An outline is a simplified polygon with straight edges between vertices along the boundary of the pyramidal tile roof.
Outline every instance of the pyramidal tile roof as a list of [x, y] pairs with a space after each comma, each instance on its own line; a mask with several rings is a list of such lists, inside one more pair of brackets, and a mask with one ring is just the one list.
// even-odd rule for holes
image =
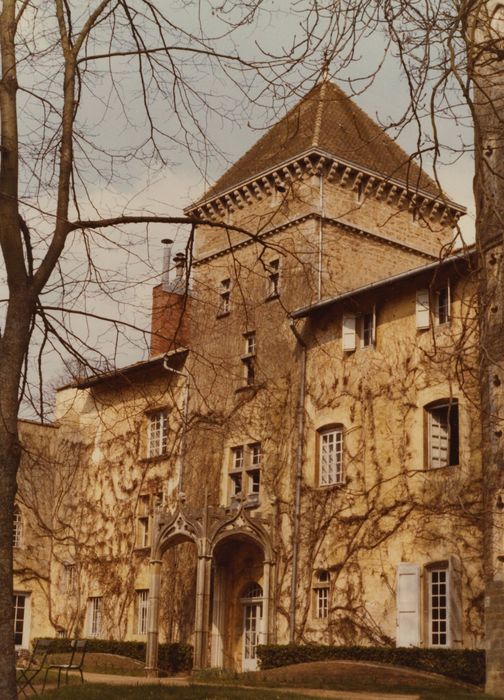
[[411, 190], [420, 190], [435, 197], [441, 196], [439, 187], [407, 154], [397, 143], [338, 87], [332, 82], [324, 81], [315, 86], [278, 122], [267, 131], [239, 160], [226, 171], [206, 193], [200, 202], [206, 201], [235, 188], [259, 175], [309, 152], [322, 152], [346, 164], [356, 166], [386, 178], [403, 183]]

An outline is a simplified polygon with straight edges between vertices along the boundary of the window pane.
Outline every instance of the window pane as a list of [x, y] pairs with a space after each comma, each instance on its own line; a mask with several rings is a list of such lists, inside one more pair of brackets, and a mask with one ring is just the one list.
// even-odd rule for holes
[[167, 434], [168, 430], [167, 419], [167, 414], [163, 411], [150, 414], [149, 421], [149, 427], [148, 456], [151, 457], [160, 456], [166, 454], [167, 448]]
[[429, 572], [429, 584], [430, 588], [429, 593], [430, 631], [430, 642], [431, 646], [448, 646], [447, 626], [448, 614], [448, 601], [447, 597], [448, 587], [448, 573], [447, 569], [434, 569]]
[[340, 483], [342, 482], [342, 429], [337, 429], [325, 432], [320, 435], [320, 485], [326, 485]]

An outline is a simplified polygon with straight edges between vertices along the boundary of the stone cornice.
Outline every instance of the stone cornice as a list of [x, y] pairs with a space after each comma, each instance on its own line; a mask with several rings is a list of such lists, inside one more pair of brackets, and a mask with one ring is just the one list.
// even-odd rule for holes
[[273, 168], [257, 174], [239, 183], [231, 189], [207, 196], [184, 210], [188, 214], [197, 214], [201, 217], [214, 220], [225, 219], [237, 209], [242, 209], [256, 201], [260, 201], [280, 188], [284, 188], [291, 182], [305, 179], [314, 175], [324, 175], [329, 182], [337, 182], [340, 186], [359, 191], [365, 197], [374, 197], [402, 210], [415, 211], [418, 217], [430, 222], [436, 222], [453, 226], [467, 209], [441, 195], [437, 196], [414, 186], [413, 182], [408, 183], [364, 168], [342, 158], [337, 158], [317, 147], [313, 147], [295, 158], [284, 161]]

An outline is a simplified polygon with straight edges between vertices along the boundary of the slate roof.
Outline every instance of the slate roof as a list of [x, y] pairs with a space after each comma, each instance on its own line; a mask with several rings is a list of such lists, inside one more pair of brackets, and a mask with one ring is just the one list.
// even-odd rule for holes
[[367, 171], [404, 183], [412, 190], [419, 189], [437, 198], [441, 193], [436, 183], [413, 162], [405, 151], [394, 141], [334, 83], [326, 81], [318, 84], [277, 123], [273, 126], [233, 165], [223, 174], [199, 202], [206, 201], [218, 195], [235, 188], [258, 175], [310, 152], [326, 153], [347, 164], [360, 167]]

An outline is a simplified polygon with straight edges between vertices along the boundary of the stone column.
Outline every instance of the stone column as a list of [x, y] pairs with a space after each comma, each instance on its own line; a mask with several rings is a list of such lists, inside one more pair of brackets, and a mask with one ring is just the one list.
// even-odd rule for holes
[[265, 561], [263, 565], [263, 610], [261, 644], [268, 644], [269, 638], [269, 620], [271, 577], [271, 562]]
[[161, 579], [161, 560], [152, 560], [150, 563], [150, 580], [148, 606], [148, 624], [145, 671], [147, 676], [155, 678], [158, 674], [158, 654], [159, 632], [160, 581]]
[[196, 589], [195, 622], [194, 645], [194, 670], [206, 668], [208, 664], [209, 611], [210, 607], [211, 560], [211, 555], [198, 555]]

